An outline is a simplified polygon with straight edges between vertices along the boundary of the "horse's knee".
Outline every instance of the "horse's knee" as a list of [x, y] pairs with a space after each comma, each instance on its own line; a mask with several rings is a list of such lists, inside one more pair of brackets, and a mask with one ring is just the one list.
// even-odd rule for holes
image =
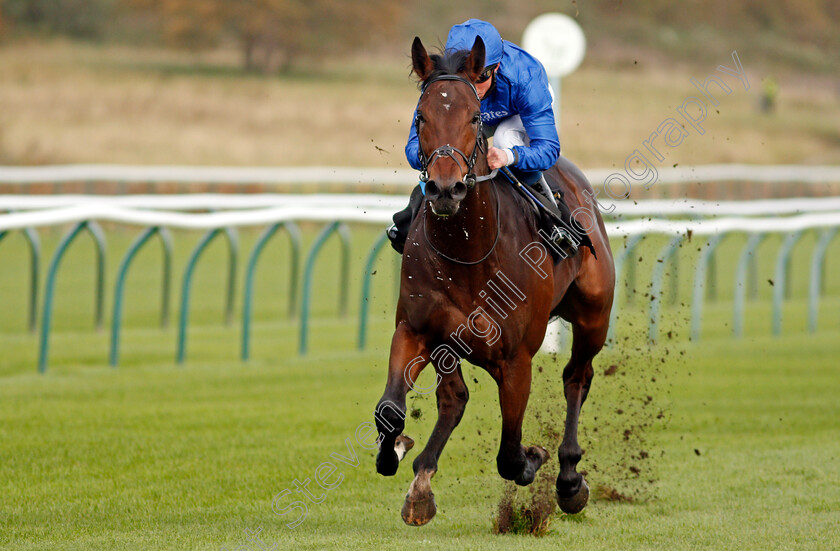
[[438, 401], [438, 411], [440, 416], [448, 416], [454, 419], [454, 426], [458, 425], [464, 413], [469, 397], [469, 392], [463, 381], [452, 381], [445, 386], [440, 386], [437, 397]]
[[454, 426], [457, 426], [462, 418], [467, 404], [469, 400], [469, 393], [465, 386], [454, 393], [454, 399], [450, 405], [454, 419]]
[[455, 392], [455, 396], [456, 400], [459, 405], [462, 413], [466, 405], [469, 400], [469, 392], [466, 386], [463, 386]]
[[588, 389], [594, 376], [594, 370], [591, 364], [591, 360], [582, 365], [570, 360], [563, 370], [564, 389], [566, 389], [571, 385], [579, 385]]
[[396, 438], [404, 429], [405, 411], [392, 401], [383, 399], [378, 404], [374, 413], [375, 423], [380, 434], [392, 438]]

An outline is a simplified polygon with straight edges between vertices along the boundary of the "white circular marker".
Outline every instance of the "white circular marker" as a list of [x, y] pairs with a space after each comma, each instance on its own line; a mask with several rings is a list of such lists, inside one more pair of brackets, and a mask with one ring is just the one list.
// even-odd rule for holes
[[539, 16], [532, 21], [526, 28], [523, 35], [522, 44], [523, 48], [538, 59], [543, 65], [549, 77], [558, 78], [569, 74], [576, 70], [583, 59], [586, 47], [586, 41], [583, 31], [576, 21], [570, 17], [559, 13], [548, 13]]

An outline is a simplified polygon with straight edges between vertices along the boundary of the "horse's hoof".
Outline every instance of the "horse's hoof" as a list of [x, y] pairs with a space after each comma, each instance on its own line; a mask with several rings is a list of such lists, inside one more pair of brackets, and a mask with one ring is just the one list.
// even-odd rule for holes
[[424, 470], [420, 470], [416, 475], [412, 483], [406, 496], [405, 502], [401, 512], [402, 518], [407, 525], [416, 526], [423, 526], [433, 519], [436, 513], [436, 506], [430, 484], [430, 480], [434, 475], [436, 471]]
[[406, 496], [406, 499], [401, 512], [402, 518], [407, 525], [414, 526], [423, 526], [432, 520], [436, 513], [436, 506], [433, 493], [429, 492], [428, 494], [417, 500], [410, 500], [410, 494]]
[[516, 484], [520, 486], [528, 486], [534, 481], [536, 473], [541, 467], [550, 457], [549, 453], [541, 446], [532, 446], [525, 449], [524, 453], [526, 460], [526, 465], [524, 465], [522, 471], [517, 475], [513, 479]]
[[399, 464], [414, 445], [414, 440], [403, 434], [396, 437], [393, 449], [384, 449], [380, 448], [376, 458], [376, 468], [378, 473], [384, 476], [392, 476], [396, 474]]
[[409, 450], [410, 451], [414, 446], [414, 441], [406, 435], [402, 434], [396, 438], [394, 449], [397, 455], [399, 461], [402, 461]]
[[536, 467], [537, 469], [547, 462], [549, 460], [550, 456], [546, 449], [540, 446], [532, 446], [526, 449], [526, 456], [536, 458], [539, 462]]
[[581, 485], [577, 493], [573, 496], [564, 498], [559, 495], [559, 491], [556, 495], [558, 505], [563, 512], [569, 514], [576, 514], [583, 510], [587, 504], [590, 492], [589, 487], [585, 479], [581, 476]]

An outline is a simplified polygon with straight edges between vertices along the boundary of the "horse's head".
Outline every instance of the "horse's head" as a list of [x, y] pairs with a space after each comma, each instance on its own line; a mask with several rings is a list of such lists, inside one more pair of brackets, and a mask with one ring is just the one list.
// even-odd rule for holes
[[442, 217], [456, 214], [469, 189], [476, 183], [474, 169], [477, 161], [483, 164], [485, 160], [479, 157], [484, 143], [481, 134], [481, 124], [480, 101], [474, 83], [484, 69], [485, 47], [482, 39], [477, 37], [471, 51], [446, 52], [442, 55], [429, 55], [419, 39], [415, 37], [412, 47], [413, 71], [422, 83], [422, 94], [418, 105], [415, 123], [419, 141], [421, 162], [423, 166], [421, 178], [426, 180], [426, 199], [430, 202], [433, 212]]

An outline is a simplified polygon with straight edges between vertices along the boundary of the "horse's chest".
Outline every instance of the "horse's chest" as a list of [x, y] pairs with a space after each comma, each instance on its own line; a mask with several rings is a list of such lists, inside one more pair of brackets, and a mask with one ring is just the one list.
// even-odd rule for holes
[[510, 322], [528, 308], [525, 294], [512, 282], [504, 278], [502, 273], [502, 277], [488, 278], [488, 283], [480, 289], [469, 292], [449, 280], [439, 288], [408, 294], [410, 317], [409, 321], [416, 331], [425, 336], [430, 342], [448, 344], [460, 357], [483, 358], [496, 358], [506, 355], [517, 346], [522, 337], [523, 327], [519, 324]]

